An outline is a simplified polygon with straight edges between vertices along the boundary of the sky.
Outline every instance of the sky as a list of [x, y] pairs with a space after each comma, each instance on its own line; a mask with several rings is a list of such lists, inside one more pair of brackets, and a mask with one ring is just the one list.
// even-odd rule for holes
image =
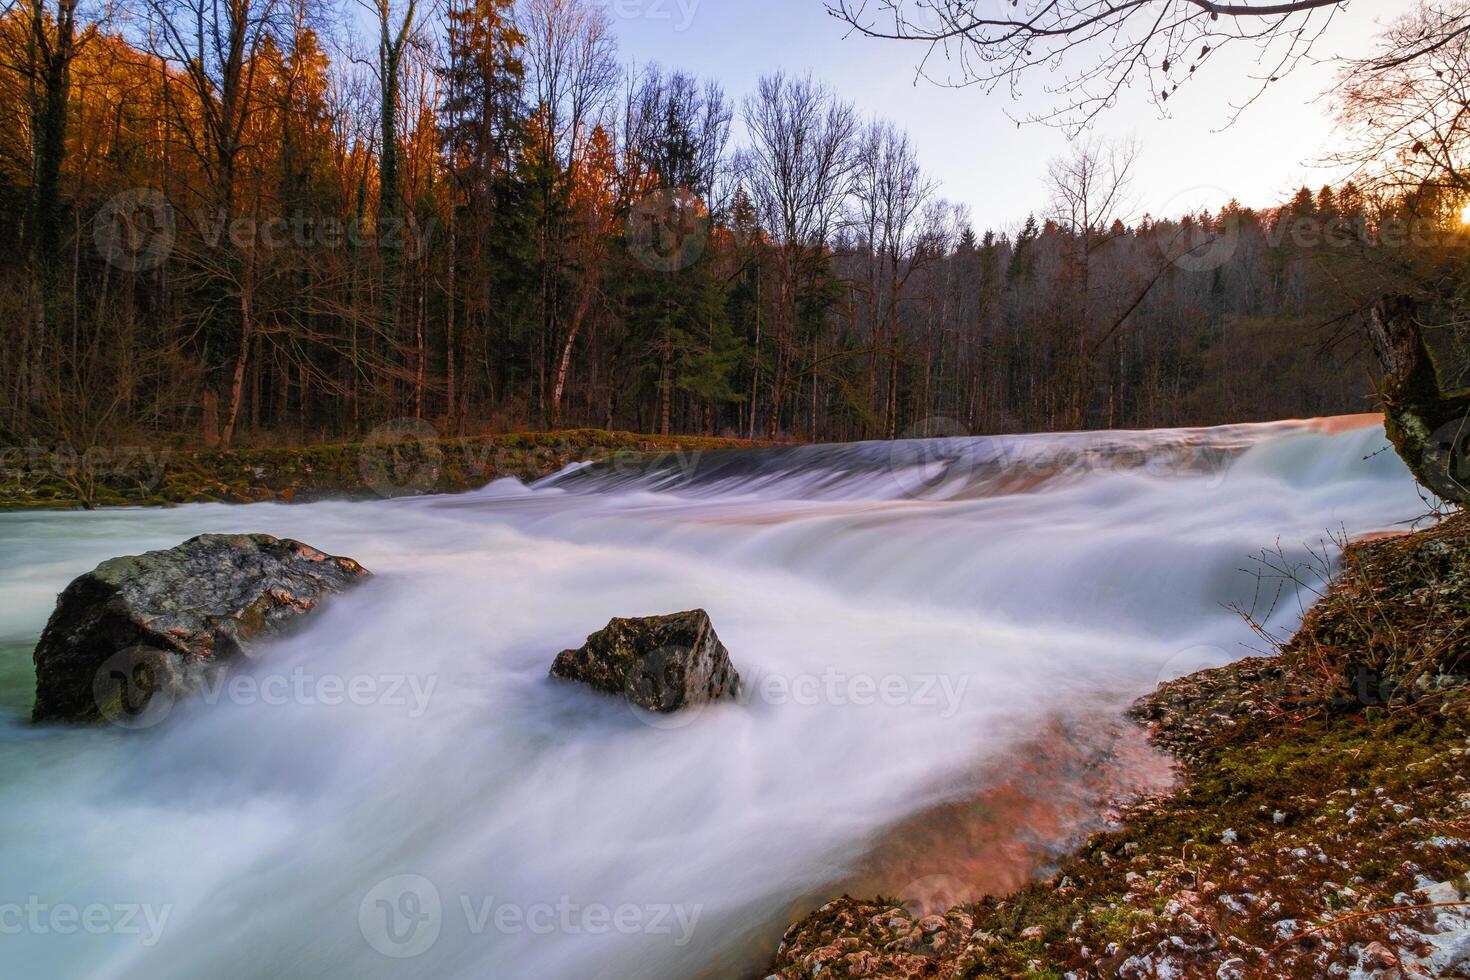
[[[924, 164], [948, 199], [969, 206], [977, 229], [1014, 230], [1030, 213], [1045, 216], [1049, 197], [1045, 181], [1048, 162], [1069, 152], [1067, 135], [1036, 123], [1018, 127], [1011, 117], [1048, 108], [1043, 78], [1028, 79], [1018, 104], [1005, 92], [942, 88], [914, 76], [922, 46], [848, 35], [845, 25], [828, 15], [821, 0], [600, 0], [614, 21], [625, 59], [676, 68], [719, 81], [736, 100], [752, 91], [759, 76], [778, 70], [815, 75], [868, 116], [885, 116], [909, 130]], [[1254, 66], [1251, 58], [1212, 61], [1207, 74], [1170, 101], [1171, 118], [1162, 118], [1140, 90], [1129, 93], [1096, 124], [1098, 137], [1136, 139], [1140, 149], [1132, 195], [1132, 214], [1167, 215], [1221, 205], [1233, 197], [1250, 206], [1274, 206], [1303, 184], [1318, 187], [1337, 175], [1321, 161], [1335, 143], [1328, 94], [1336, 73], [1330, 57], [1368, 53], [1381, 24], [1409, 8], [1412, 0], [1354, 0], [1334, 20], [1316, 51], [1319, 62], [1302, 65], [1231, 125], [1230, 101], [1251, 90], [1245, 76]]]

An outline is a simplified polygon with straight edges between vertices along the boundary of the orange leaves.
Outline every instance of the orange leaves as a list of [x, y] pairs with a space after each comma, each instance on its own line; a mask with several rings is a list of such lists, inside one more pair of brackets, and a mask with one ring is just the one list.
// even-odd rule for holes
[[598, 125], [587, 138], [580, 166], [573, 181], [571, 196], [574, 209], [596, 216], [595, 223], [601, 225], [608, 221], [615, 208], [618, 189], [618, 155], [612, 138], [603, 126]]

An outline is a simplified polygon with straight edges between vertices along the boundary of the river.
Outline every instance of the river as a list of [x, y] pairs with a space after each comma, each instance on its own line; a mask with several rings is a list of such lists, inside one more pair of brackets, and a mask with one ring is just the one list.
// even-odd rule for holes
[[[664, 978], [757, 976], [788, 920], [854, 879], [897, 895], [935, 869], [886, 849], [897, 830], [1000, 784], [1057, 732], [1108, 722], [1160, 680], [1251, 653], [1252, 632], [1227, 605], [1252, 601], [1252, 555], [1277, 545], [1298, 558], [1330, 537], [1400, 529], [1427, 509], [1373, 417], [1200, 430], [858, 444], [667, 457], [659, 466], [577, 467], [530, 488], [506, 481], [468, 495], [332, 503], [0, 514], [0, 973], [21, 977]], [[243, 664], [234, 678], [134, 729], [31, 726], [32, 648], [66, 582], [108, 557], [167, 547], [204, 531], [271, 532], [361, 560], [376, 576]], [[705, 607], [745, 681], [741, 700], [660, 719], [546, 676], [553, 657], [618, 616], [656, 614]], [[1291, 595], [1275, 606], [1272, 627], [1289, 632], [1305, 601]], [[987, 865], [983, 851], [955, 866]]]

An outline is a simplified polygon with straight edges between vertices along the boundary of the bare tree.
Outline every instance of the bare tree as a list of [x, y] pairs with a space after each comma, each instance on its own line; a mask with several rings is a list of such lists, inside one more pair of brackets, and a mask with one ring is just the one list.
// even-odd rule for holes
[[527, 0], [516, 14], [516, 25], [525, 38], [525, 54], [529, 84], [529, 98], [542, 114], [546, 126], [541, 149], [574, 179], [591, 130], [617, 90], [621, 72], [616, 60], [617, 44], [608, 15], [601, 5], [585, 0]]
[[1226, 46], [1256, 47], [1265, 72], [1239, 91], [1235, 107], [1243, 107], [1307, 56], [1345, 0], [1287, 0], [1283, 2], [1217, 2], [1213, 0], [827, 0], [827, 10], [855, 30], [871, 37], [913, 42], [925, 49], [917, 70], [922, 78], [949, 86], [978, 85], [990, 90], [1004, 83], [1015, 90], [1024, 78], [1041, 75], [1060, 104], [1032, 119], [1078, 129], [1113, 105], [1126, 87], [1141, 81], [1160, 108]]
[[896, 437], [899, 363], [898, 326], [899, 306], [911, 276], [921, 268], [927, 258], [937, 258], [942, 252], [941, 214], [930, 209], [938, 186], [922, 172], [915, 150], [906, 134], [887, 122], [875, 122], [866, 129], [857, 148], [849, 222], [863, 238], [861, 245], [866, 252], [866, 290], [873, 349], [869, 352], [868, 401], [871, 406], [878, 391], [878, 361], [881, 354], [887, 356], [887, 370], [883, 385], [882, 432], [888, 438]]
[[[708, 206], [726, 151], [733, 112], [723, 89], [713, 82], [702, 86], [692, 75], [649, 67], [639, 76], [630, 75], [621, 113], [621, 135], [615, 137], [616, 127], [610, 122], [598, 130], [597, 138], [609, 142], [620, 137], [622, 145], [614, 171], [587, 165], [573, 186], [573, 230], [569, 244], [582, 271], [582, 282], [556, 367], [551, 399], [552, 425], [559, 424], [574, 346], [586, 321], [611, 238], [619, 221], [639, 206], [659, 212], [644, 217], [675, 218], [685, 204], [707, 221]], [[668, 404], [673, 386], [666, 345], [662, 383], [664, 406]], [[640, 199], [657, 190], [663, 192], [659, 198]]]
[[417, 0], [408, 0], [400, 12], [392, 0], [358, 0], [373, 18], [378, 33], [376, 59], [373, 68], [378, 81], [379, 199], [377, 223], [379, 248], [382, 255], [382, 292], [389, 328], [396, 325], [400, 284], [403, 273], [402, 250], [406, 232], [403, 215], [403, 195], [398, 117], [401, 110], [404, 64], [406, 54], [416, 39]]
[[[182, 79], [183, 94], [166, 85], [165, 95], [175, 126], [206, 177], [207, 221], [228, 230], [237, 216], [240, 167], [250, 121], [260, 107], [256, 84], [262, 49], [277, 33], [278, 0], [148, 0], [149, 34], [153, 54]], [[206, 381], [204, 416], [205, 441], [229, 447], [238, 417], [253, 326], [253, 303], [256, 272], [253, 248], [233, 249], [229, 234], [199, 253], [208, 279], [235, 298], [235, 330], [213, 319], [205, 324], [205, 361], [212, 379]], [[221, 388], [226, 396], [225, 418], [220, 425], [218, 411]], [[233, 360], [233, 369], [221, 380], [221, 367]]]
[[[738, 168], [747, 186], [761, 226], [772, 236], [780, 257], [775, 329], [776, 357], [770, 388], [772, 409], [766, 425], [769, 437], [778, 431], [780, 406], [791, 375], [789, 371], [797, 300], [806, 259], [824, 250], [849, 192], [856, 163], [854, 148], [860, 126], [855, 110], [809, 76], [801, 78], [778, 74], [761, 78], [756, 93], [745, 101], [744, 117], [750, 140]], [[753, 428], [756, 405], [750, 406]]]
[[1470, 174], [1464, 161], [1470, 146], [1470, 2], [1433, 3], [1420, 1], [1414, 10], [1391, 23], [1381, 37], [1375, 55], [1346, 63], [1336, 95], [1337, 114], [1350, 143], [1335, 159], [1352, 165], [1358, 183], [1397, 194], [1441, 190], [1457, 197], [1470, 193]]
[[854, 108], [811, 77], [797, 78], [780, 73], [761, 78], [756, 93], [745, 102], [744, 115], [750, 142], [742, 157], [741, 171], [748, 181], [762, 224], [780, 243], [801, 247], [825, 244], [850, 189], [856, 162], [853, 151], [860, 126]]
[[1128, 196], [1132, 183], [1132, 172], [1138, 156], [1138, 144], [1134, 140], [1111, 141], [1094, 139], [1077, 142], [1069, 155], [1051, 161], [1048, 171], [1048, 181], [1052, 194], [1053, 218], [1076, 235], [1105, 236], [1114, 223], [1128, 218]]
[[62, 168], [66, 156], [72, 64], [98, 33], [99, 26], [111, 17], [107, 7], [79, 12], [79, 0], [55, 0], [54, 7], [46, 0], [27, 0], [3, 6], [0, 16], [10, 16], [13, 9], [21, 30], [5, 33], [0, 42], [16, 41], [0, 49], [0, 65], [22, 78], [26, 95], [31, 157], [31, 187], [29, 247], [34, 296], [33, 322], [27, 336], [28, 355], [22, 355], [22, 387], [39, 384], [47, 338], [47, 302], [56, 289], [63, 247], [63, 221]]
[[1087, 140], [1077, 143], [1069, 156], [1053, 161], [1048, 172], [1053, 198], [1053, 219], [1069, 234], [1066, 243], [1071, 288], [1065, 292], [1070, 300], [1072, 323], [1060, 325], [1065, 329], [1059, 348], [1065, 375], [1070, 384], [1067, 423], [1079, 427], [1087, 400], [1086, 391], [1093, 353], [1094, 321], [1099, 303], [1094, 273], [1095, 254], [1122, 233], [1128, 194], [1138, 150], [1136, 142]]
[[26, 79], [29, 98], [33, 171], [32, 230], [32, 254], [40, 266], [50, 269], [62, 251], [61, 171], [66, 152], [66, 139], [72, 63], [111, 16], [108, 10], [79, 11], [79, 0], [55, 0], [54, 7], [46, 0], [28, 0], [15, 8], [26, 27], [24, 52], [5, 52], [5, 60]]
[[719, 180], [733, 116], [731, 105], [722, 88], [713, 82], [702, 85], [696, 77], [683, 72], [667, 73], [653, 66], [644, 70], [636, 86], [630, 86], [625, 111], [627, 169], [658, 181], [664, 188], [685, 188], [703, 199], [710, 199]]
[[[516, 13], [516, 25], [525, 40], [524, 52], [533, 114], [532, 150], [539, 162], [541, 293], [542, 336], [539, 395], [542, 409], [558, 422], [561, 409], [562, 365], [570, 363], [570, 353], [585, 314], [591, 283], [584, 277], [583, 289], [564, 335], [561, 287], [565, 275], [568, 229], [564, 214], [595, 128], [613, 98], [622, 74], [617, 62], [617, 43], [606, 10], [590, 0], [528, 0]], [[559, 348], [561, 352], [553, 367], [551, 359]]]

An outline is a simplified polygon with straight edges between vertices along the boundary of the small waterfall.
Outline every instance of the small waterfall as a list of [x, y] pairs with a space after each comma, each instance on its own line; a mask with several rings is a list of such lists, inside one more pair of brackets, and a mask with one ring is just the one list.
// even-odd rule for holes
[[[1017, 773], [1054, 772], [1036, 763], [1037, 746], [1086, 724], [1111, 724], [1125, 705], [1161, 680], [1249, 653], [1250, 631], [1225, 605], [1251, 599], [1251, 555], [1278, 544], [1293, 555], [1341, 530], [1353, 535], [1394, 528], [1426, 510], [1374, 418], [1186, 430], [804, 446], [573, 467], [530, 488], [502, 482], [475, 494], [351, 503], [0, 515], [0, 898], [5, 964], [15, 976], [579, 978], [727, 976], [758, 969], [790, 915], [855, 879], [894, 894], [933, 878], [932, 862], [906, 859], [919, 828], [949, 826], [968, 800], [999, 786], [1034, 814], [1035, 799], [1012, 792]], [[62, 586], [106, 557], [171, 545], [205, 530], [285, 534], [360, 560], [378, 575], [245, 665], [234, 684], [174, 707], [163, 724], [143, 732], [30, 727], [30, 651]], [[658, 720], [545, 675], [553, 656], [616, 616], [660, 613], [704, 606], [747, 683], [742, 701]], [[1083, 826], [1077, 787], [1057, 787], [1069, 827]], [[1283, 601], [1273, 625], [1288, 630], [1303, 605]], [[1004, 825], [972, 836], [1007, 847]]]

